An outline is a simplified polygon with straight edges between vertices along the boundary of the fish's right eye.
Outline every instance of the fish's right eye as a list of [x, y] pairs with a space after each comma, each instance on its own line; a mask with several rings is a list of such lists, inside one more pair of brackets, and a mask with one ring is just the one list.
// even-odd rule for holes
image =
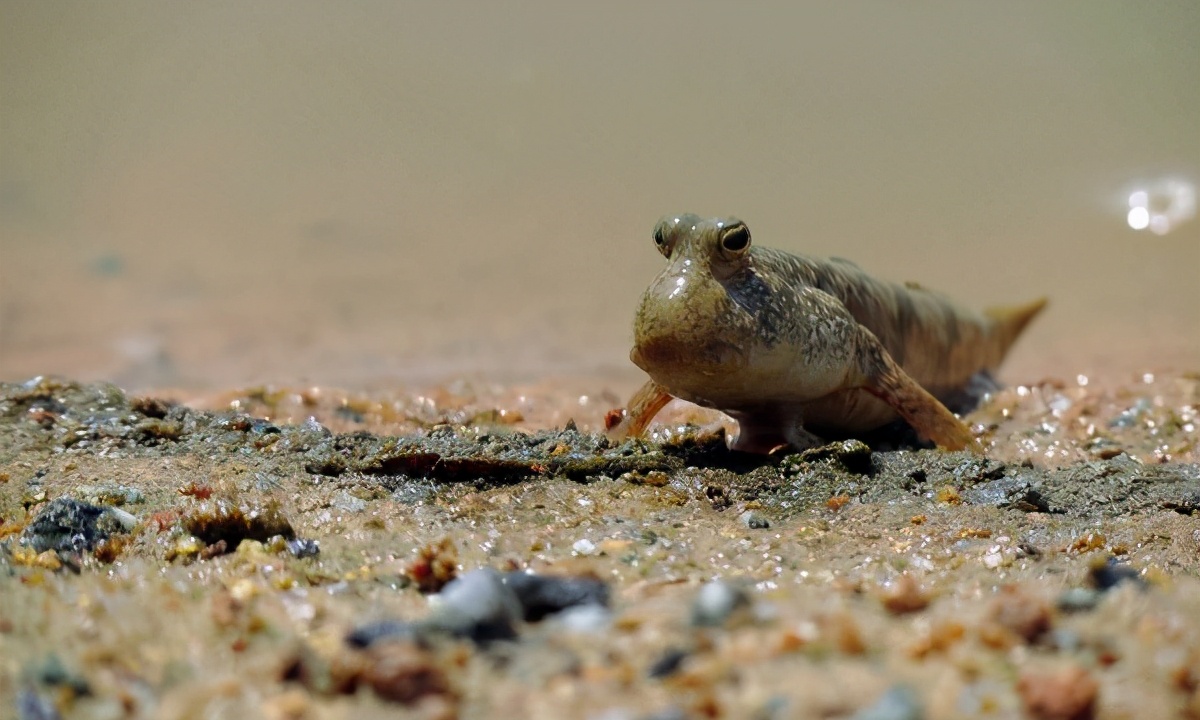
[[653, 232], [653, 237], [657, 250], [663, 255], [669, 257], [670, 249], [669, 243], [666, 234], [667, 227], [665, 223], [660, 222], [655, 228]]
[[750, 246], [751, 240], [750, 232], [744, 223], [738, 222], [731, 225], [726, 229], [721, 237], [721, 246], [724, 250], [732, 255], [743, 253]]

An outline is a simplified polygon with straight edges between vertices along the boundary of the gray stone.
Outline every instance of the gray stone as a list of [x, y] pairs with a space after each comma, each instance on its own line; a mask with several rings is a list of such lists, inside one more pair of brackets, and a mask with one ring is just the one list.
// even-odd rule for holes
[[721, 580], [714, 580], [702, 586], [693, 603], [692, 610], [692, 625], [704, 627], [718, 627], [724, 625], [736, 610], [749, 607], [751, 600], [745, 591], [741, 588]]
[[895, 685], [887, 690], [874, 705], [861, 710], [853, 716], [853, 720], [922, 720], [925, 716], [915, 691], [905, 685]]
[[516, 593], [505, 583], [501, 574], [492, 568], [483, 568], [466, 573], [447, 584], [440, 594], [430, 599], [436, 603], [426, 625], [480, 642], [516, 637], [516, 624], [523, 619], [524, 609]]
[[739, 519], [743, 525], [750, 529], [766, 529], [770, 527], [770, 522], [765, 516], [758, 512], [753, 510], [747, 510], [740, 515]]

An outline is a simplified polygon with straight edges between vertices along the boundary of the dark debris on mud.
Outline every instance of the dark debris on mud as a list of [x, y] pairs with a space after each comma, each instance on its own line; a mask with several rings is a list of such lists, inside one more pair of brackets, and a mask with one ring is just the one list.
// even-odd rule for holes
[[398, 493], [465, 483], [482, 490], [540, 477], [561, 477], [580, 482], [663, 473], [669, 478], [700, 484], [717, 507], [754, 500], [781, 514], [806, 510], [845, 495], [869, 503], [953, 491], [960, 503], [1053, 513], [1112, 516], [1162, 508], [1190, 515], [1200, 509], [1200, 464], [1147, 465], [1125, 454], [1051, 470], [938, 450], [873, 451], [861, 441], [847, 440], [799, 453], [761, 459], [727, 451], [720, 437], [683, 431], [661, 445], [634, 439], [615, 446], [602, 435], [569, 428], [528, 433], [441, 425], [419, 434], [401, 437], [380, 436], [362, 431], [335, 435], [313, 420], [298, 425], [279, 425], [235, 411], [213, 412], [196, 410], [151, 398], [130, 398], [112, 384], [82, 384], [51, 378], [38, 378], [22, 384], [0, 383], [0, 465], [22, 454], [100, 453], [108, 457], [158, 457], [190, 454], [206, 458], [235, 457], [259, 465], [260, 475], [279, 477], [304, 474], [326, 477], [354, 476]]

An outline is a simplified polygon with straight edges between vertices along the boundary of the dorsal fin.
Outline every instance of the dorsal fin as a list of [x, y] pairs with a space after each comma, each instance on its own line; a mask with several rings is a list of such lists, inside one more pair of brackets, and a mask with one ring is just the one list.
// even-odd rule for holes
[[856, 263], [848, 259], [836, 256], [832, 256], [827, 259], [831, 262], [834, 262], [847, 265], [857, 269], [861, 270], [861, 267]]

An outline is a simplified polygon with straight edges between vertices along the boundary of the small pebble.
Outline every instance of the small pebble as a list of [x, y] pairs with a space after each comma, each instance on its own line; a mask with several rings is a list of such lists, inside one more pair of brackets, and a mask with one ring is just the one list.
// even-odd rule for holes
[[609, 589], [607, 584], [598, 578], [586, 576], [567, 576], [543, 575], [514, 571], [504, 575], [505, 584], [515, 593], [522, 605], [525, 621], [536, 622], [549, 615], [575, 606], [592, 605], [607, 607], [609, 600]]
[[784, 718], [789, 705], [789, 700], [786, 696], [780, 695], [774, 695], [763, 703], [762, 707], [752, 716], [757, 720], [775, 720]]
[[1079, 651], [1082, 647], [1083, 643], [1083, 639], [1079, 632], [1069, 628], [1063, 628], [1059, 627], [1051, 631], [1048, 637], [1048, 644], [1060, 652], [1071, 653]]
[[324, 437], [328, 437], [332, 436], [332, 432], [324, 426], [313, 416], [309, 416], [301, 426], [304, 431], [318, 434]]
[[1061, 593], [1056, 600], [1056, 605], [1059, 610], [1066, 612], [1080, 612], [1094, 609], [1098, 603], [1102, 592], [1092, 588], [1070, 588]]
[[1030, 594], [1019, 586], [1009, 585], [1001, 588], [990, 609], [990, 617], [994, 622], [1027, 642], [1034, 642], [1051, 629], [1053, 620], [1049, 606], [1039, 597]]
[[662, 710], [656, 711], [649, 715], [642, 716], [641, 720], [689, 720], [689, 716], [685, 710], [678, 706], [672, 706]]
[[647, 671], [648, 677], [656, 679], [667, 677], [678, 671], [684, 660], [688, 657], [689, 653], [685, 650], [678, 648], [669, 648], [656, 660], [651, 664]]
[[15, 702], [18, 720], [61, 720], [61, 716], [54, 704], [49, 698], [43, 696], [31, 689], [25, 689], [18, 694]]
[[751, 510], [747, 510], [740, 515], [739, 519], [743, 525], [750, 529], [766, 529], [770, 527], [770, 523], [768, 519], [759, 512]]
[[635, 716], [631, 710], [624, 708], [616, 707], [618, 708], [610, 708], [594, 713], [588, 715], [586, 720], [635, 720]]
[[426, 649], [412, 643], [386, 643], [370, 649], [368, 661], [361, 677], [382, 699], [411, 706], [427, 696], [448, 696], [452, 694], [450, 681], [432, 653]]
[[122, 530], [126, 532], [132, 531], [136, 527], [139, 521], [138, 517], [122, 509], [114, 507], [107, 508], [110, 516], [120, 525]]
[[581, 634], [605, 634], [613, 625], [613, 615], [611, 611], [601, 605], [592, 605], [580, 605], [566, 609], [553, 615], [551, 620], [566, 632]]
[[320, 552], [319, 542], [314, 539], [294, 538], [286, 541], [286, 548], [294, 557], [299, 558], [316, 557]]
[[418, 641], [420, 637], [420, 631], [418, 626], [411, 622], [384, 620], [361, 625], [352, 630], [345, 638], [346, 643], [356, 648], [367, 648], [378, 642], [392, 640]]
[[516, 637], [515, 625], [524, 617], [524, 609], [518, 596], [504, 581], [502, 574], [491, 568], [482, 568], [462, 575], [448, 583], [436, 597], [436, 605], [427, 623], [432, 627], [480, 642]]
[[331, 501], [331, 505], [336, 508], [355, 514], [363, 512], [367, 507], [367, 502], [343, 490], [335, 495]]
[[572, 546], [572, 550], [576, 553], [583, 556], [589, 556], [595, 554], [596, 550], [596, 545], [591, 541], [585, 538], [583, 538], [575, 542]]
[[692, 624], [701, 627], [722, 627], [736, 610], [750, 607], [751, 599], [743, 589], [720, 580], [714, 580], [702, 586], [692, 605]]
[[917, 580], [909, 575], [901, 575], [882, 593], [881, 600], [884, 607], [890, 612], [897, 615], [921, 611], [929, 605], [931, 600], [929, 595], [923, 591]]
[[190, 535], [186, 535], [175, 540], [166, 550], [165, 559], [169, 562], [178, 559], [186, 561], [193, 559], [201, 553], [205, 548], [205, 543], [194, 536]]
[[915, 691], [905, 685], [895, 685], [887, 690], [874, 705], [863, 709], [853, 715], [853, 720], [922, 720], [925, 716]]
[[1145, 587], [1145, 582], [1137, 569], [1125, 563], [1120, 562], [1115, 558], [1109, 557], [1102, 561], [1093, 563], [1090, 569], [1090, 579], [1095, 588], [1100, 591], [1106, 591], [1124, 582], [1133, 582], [1141, 587]]
[[1086, 669], [1078, 666], [1071, 666], [1054, 673], [1030, 672], [1023, 674], [1017, 684], [1017, 690], [1028, 716], [1040, 720], [1091, 720], [1095, 715], [1095, 708], [1099, 692], [1099, 684]]
[[37, 675], [38, 680], [43, 684], [68, 688], [76, 696], [90, 695], [91, 691], [86, 679], [79, 675], [68, 670], [56, 654], [50, 654], [38, 670]]

